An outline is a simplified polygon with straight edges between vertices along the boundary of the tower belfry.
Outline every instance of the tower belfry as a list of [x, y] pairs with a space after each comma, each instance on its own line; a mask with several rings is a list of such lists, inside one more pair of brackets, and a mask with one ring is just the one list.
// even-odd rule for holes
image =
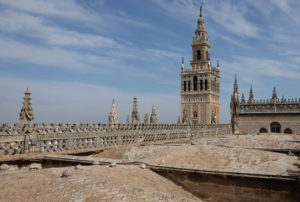
[[220, 111], [220, 78], [219, 63], [217, 67], [213, 67], [210, 60], [210, 49], [211, 47], [207, 36], [207, 32], [205, 27], [205, 23], [204, 19], [202, 15], [202, 4], [200, 10], [200, 15], [197, 22], [197, 26], [195, 32], [192, 43], [192, 52], [193, 50], [192, 60], [190, 61], [191, 69], [186, 69], [183, 64], [181, 67], [181, 118], [185, 117], [185, 122], [189, 124], [204, 124], [219, 123]]

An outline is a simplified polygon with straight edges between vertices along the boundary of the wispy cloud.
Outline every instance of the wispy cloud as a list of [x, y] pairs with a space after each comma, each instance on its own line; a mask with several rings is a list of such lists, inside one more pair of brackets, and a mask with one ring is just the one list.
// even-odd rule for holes
[[223, 61], [224, 69], [226, 71], [238, 72], [240, 73], [247, 74], [249, 77], [262, 75], [270, 77], [277, 77], [288, 78], [299, 79], [300, 77], [300, 72], [295, 70], [291, 67], [295, 65], [291, 64], [288, 64], [278, 60], [266, 59], [260, 58], [244, 57], [238, 56], [240, 57], [235, 57], [235, 60], [230, 62]]
[[73, 0], [63, 0], [65, 1], [57, 0], [25, 0], [27, 1], [20, 0], [16, 0], [12, 1], [8, 0], [0, 0], [0, 4], [19, 11], [22, 11], [34, 14], [49, 15], [51, 16], [67, 18], [77, 20], [87, 20], [90, 15], [86, 10], [81, 7]]
[[87, 54], [81, 54], [70, 51], [64, 49], [52, 47], [50, 48], [33, 45], [14, 41], [7, 39], [0, 39], [0, 58], [8, 58], [25, 62], [28, 62], [34, 64], [47, 65], [56, 67], [67, 68], [79, 71], [88, 72], [92, 70], [93, 65], [88, 65], [89, 64], [94, 64], [94, 65], [98, 64], [109, 64], [111, 61], [107, 58], [103, 58], [99, 56]]
[[[222, 26], [230, 32], [239, 36], [243, 37], [247, 37], [260, 38], [260, 30], [257, 26], [246, 19], [245, 15], [247, 11], [245, 7], [238, 6], [229, 0], [209, 2], [205, 3], [205, 11], [208, 17], [214, 20], [214, 22]], [[171, 16], [180, 20], [189, 21], [199, 14], [199, 2], [191, 0], [155, 0], [156, 3], [162, 8]]]
[[76, 31], [67, 30], [61, 27], [53, 25], [48, 21], [44, 18], [38, 17], [24, 13], [21, 13], [9, 10], [6, 10], [0, 13], [0, 30], [11, 33], [19, 33], [25, 36], [29, 37], [33, 37], [39, 39], [43, 42], [53, 45], [72, 46], [96, 46], [100, 48], [106, 47], [117, 48], [119, 46], [117, 42], [110, 38], [98, 35], [90, 34], [80, 33]]
[[227, 0], [223, 1], [219, 1], [218, 3], [212, 4], [208, 4], [207, 9], [209, 13], [209, 16], [217, 23], [225, 28], [232, 33], [242, 37], [248, 37], [259, 38], [261, 37], [260, 30], [258, 26], [247, 20], [246, 16], [247, 8], [242, 6], [238, 6], [232, 2]]
[[[78, 31], [57, 23], [46, 15], [57, 15], [63, 18], [71, 18], [76, 13], [83, 16], [87, 11], [83, 8], [77, 5], [75, 1], [71, 1], [66, 4], [62, 4], [49, 1], [43, 1], [43, 6], [48, 6], [47, 10], [42, 12], [36, 8], [36, 1], [28, 1], [28, 5], [23, 3], [18, 4], [7, 1], [0, 1], [0, 5], [5, 5], [0, 14], [0, 29], [3, 35], [0, 40], [1, 50], [0, 57], [12, 59], [29, 63], [64, 68], [74, 71], [93, 73], [104, 73], [108, 71], [118, 71], [123, 72], [124, 76], [128, 75], [138, 77], [144, 76], [154, 81], [166, 83], [174, 86], [174, 82], [163, 78], [154, 71], [142, 72], [140, 66], [129, 64], [133, 61], [143, 61], [153, 65], [155, 70], [162, 71], [170, 71], [170, 60], [174, 61], [176, 58], [180, 58], [182, 54], [172, 51], [152, 48], [142, 49], [138, 47], [133, 43], [125, 39], [121, 41], [117, 41], [112, 38], [82, 30]], [[123, 13], [122, 17], [111, 15], [104, 13], [100, 18], [124, 22], [127, 24], [134, 24], [134, 26], [153, 27], [136, 19], [131, 19], [127, 14]], [[82, 20], [88, 20], [93, 23], [99, 16], [94, 19], [95, 15], [88, 15]], [[20, 40], [14, 35], [20, 35], [29, 39], [25, 44], [24, 40]], [[62, 8], [68, 9], [70, 14], [59, 14], [57, 13], [64, 12]], [[103, 0], [99, 3], [103, 5]], [[60, 6], [60, 10], [55, 8]], [[162, 63], [162, 67], [157, 66]]]

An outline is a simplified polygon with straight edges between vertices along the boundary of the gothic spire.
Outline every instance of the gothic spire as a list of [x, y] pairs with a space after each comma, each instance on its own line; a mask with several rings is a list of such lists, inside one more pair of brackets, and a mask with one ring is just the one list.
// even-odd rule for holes
[[126, 124], [130, 124], [130, 119], [129, 115], [127, 115], [126, 120]]
[[144, 118], [144, 124], [148, 124], [148, 113], [145, 113]]
[[181, 70], [183, 72], [185, 68], [184, 63], [184, 57], [182, 57], [182, 61]]
[[26, 125], [24, 124], [32, 125], [32, 121], [34, 120], [34, 115], [32, 106], [31, 101], [31, 93], [28, 88], [27, 89], [24, 93], [25, 94], [22, 108], [19, 116], [19, 120], [21, 120], [21, 121], [22, 126]]
[[238, 133], [238, 124], [237, 120], [239, 111], [239, 104], [240, 106], [239, 100], [238, 89], [237, 78], [235, 75], [234, 87], [233, 91], [233, 95], [231, 97], [230, 107], [231, 113], [231, 118], [232, 130], [234, 134]]
[[137, 98], [135, 95], [134, 98], [133, 108], [132, 115], [132, 124], [140, 124], [140, 118], [137, 106]]
[[239, 102], [238, 89], [237, 77], [235, 74], [235, 79], [234, 83], [233, 92], [232, 99], [234, 100], [231, 100], [235, 103], [238, 103]]
[[238, 94], [238, 87], [237, 80], [237, 76], [235, 75], [234, 88], [234, 92], [237, 92]]
[[118, 115], [117, 113], [114, 99], [113, 98], [111, 109], [109, 116], [109, 124], [113, 125], [117, 125], [119, 123], [118, 120]]
[[242, 93], [241, 102], [241, 104], [245, 104], [246, 100], [245, 102], [245, 98], [244, 93]]
[[273, 103], [275, 101], [276, 103], [277, 97], [276, 89], [277, 88], [273, 87], [273, 93], [272, 97]]
[[253, 93], [252, 84], [250, 88], [248, 103], [251, 104], [255, 103], [254, 102], [254, 98]]
[[153, 103], [152, 112], [150, 118], [150, 123], [153, 124], [157, 124], [158, 120], [157, 122], [157, 118], [155, 106]]
[[286, 100], [282, 94], [281, 103], [285, 103]]

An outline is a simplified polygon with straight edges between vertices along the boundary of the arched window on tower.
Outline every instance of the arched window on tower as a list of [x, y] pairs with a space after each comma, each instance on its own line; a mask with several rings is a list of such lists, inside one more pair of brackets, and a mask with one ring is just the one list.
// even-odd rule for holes
[[200, 80], [200, 91], [204, 90], [203, 89], [203, 80]]
[[206, 78], [205, 83], [205, 91], [207, 91], [208, 87], [208, 80]]
[[197, 50], [197, 60], [201, 60], [201, 51], [199, 50]]
[[188, 91], [190, 91], [191, 83], [192, 82], [188, 81]]
[[206, 56], [207, 60], [210, 60], [209, 52], [207, 50], [206, 52]]
[[198, 118], [198, 115], [196, 111], [194, 111], [193, 114], [193, 118], [196, 119]]
[[197, 76], [194, 76], [193, 79], [193, 90], [196, 91], [197, 91], [197, 84], [198, 86], [197, 81]]
[[184, 86], [183, 84], [184, 90], [185, 92], [186, 90], [186, 81], [184, 81]]

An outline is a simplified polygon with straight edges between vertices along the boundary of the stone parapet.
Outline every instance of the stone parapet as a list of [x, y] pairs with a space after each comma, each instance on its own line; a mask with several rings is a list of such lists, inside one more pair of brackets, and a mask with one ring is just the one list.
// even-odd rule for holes
[[116, 145], [134, 144], [141, 142], [152, 142], [168, 140], [183, 139], [192, 139], [204, 136], [211, 136], [219, 134], [230, 134], [231, 130], [230, 125], [223, 124], [205, 125], [168, 124], [140, 124], [136, 125], [130, 124], [119, 124], [113, 126], [109, 124], [94, 124], [90, 123], [84, 124], [61, 124], [41, 124], [43, 125], [34, 124], [33, 127], [19, 127], [15, 124], [11, 126], [5, 124], [1, 127], [0, 138], [0, 156], [7, 155], [11, 155], [30, 152], [50, 152], [71, 151], [85, 149], [90, 149]]
[[252, 113], [293, 113], [300, 114], [300, 102], [282, 102], [278, 102], [274, 103], [270, 102], [258, 101], [252, 104], [240, 104], [239, 113], [239, 114]]

